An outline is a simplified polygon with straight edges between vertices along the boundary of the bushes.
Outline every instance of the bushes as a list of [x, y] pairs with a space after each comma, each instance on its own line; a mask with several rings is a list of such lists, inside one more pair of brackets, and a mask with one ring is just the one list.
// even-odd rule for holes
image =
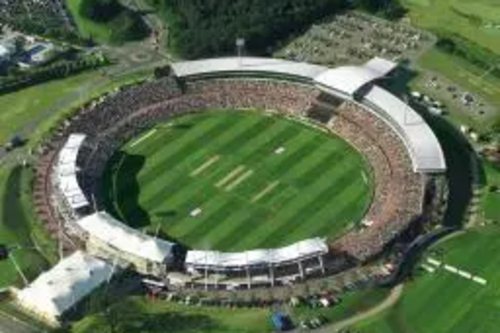
[[94, 21], [99, 22], [107, 22], [109, 21], [121, 13], [124, 9], [118, 1], [119, 0], [82, 0], [80, 7], [80, 14], [85, 17]]
[[353, 4], [358, 7], [371, 13], [376, 14], [389, 19], [396, 19], [401, 17], [405, 15], [406, 11], [402, 5], [400, 4], [398, 0], [353, 0]]
[[34, 69], [30, 71], [17, 73], [17, 74], [0, 81], [0, 93], [10, 93], [26, 87], [56, 79], [67, 77], [84, 71], [90, 69], [94, 69], [109, 64], [109, 60], [101, 55], [91, 55], [89, 56], [81, 57], [75, 60], [66, 60], [60, 61], [48, 66]]
[[92, 42], [96, 41], [100, 43], [113, 44], [121, 44], [128, 41], [140, 40], [148, 35], [149, 31], [148, 27], [143, 20], [140, 13], [124, 6], [117, 0], [76, 0], [70, 3], [68, 7], [74, 18], [81, 35]]

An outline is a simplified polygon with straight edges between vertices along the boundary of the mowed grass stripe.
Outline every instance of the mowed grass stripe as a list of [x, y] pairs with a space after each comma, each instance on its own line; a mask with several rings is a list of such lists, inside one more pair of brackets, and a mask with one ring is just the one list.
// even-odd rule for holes
[[[319, 192], [315, 191], [308, 191], [307, 193], [311, 200], [303, 200], [307, 202], [307, 204], [298, 209], [292, 206], [288, 209], [282, 210], [285, 212], [283, 215], [277, 214], [277, 219], [273, 226], [274, 230], [266, 234], [265, 238], [260, 240], [255, 245], [261, 247], [269, 246], [274, 242], [276, 242], [275, 238], [284, 233], [291, 235], [305, 223], [308, 223], [309, 216], [312, 216], [326, 204], [330, 203], [333, 196], [338, 195], [339, 198], [342, 198], [342, 194], [345, 190], [347, 186], [353, 182], [353, 178], [358, 173], [358, 169], [347, 169], [347, 171], [342, 173], [338, 173], [342, 175], [327, 186], [318, 186]], [[288, 215], [293, 214], [292, 217]]]
[[201, 148], [205, 147], [206, 143], [222, 135], [229, 124], [221, 119], [217, 119], [220, 120], [216, 124], [205, 131], [198, 130], [189, 132], [188, 140], [177, 141], [172, 146], [167, 143], [162, 146], [152, 158], [152, 162], [147, 164], [145, 172], [140, 174], [139, 179], [140, 182], [147, 185], [147, 183], [152, 181], [166, 166], [174, 167], [180, 163]]
[[148, 162], [153, 162], [161, 147], [163, 147], [167, 144], [173, 145], [176, 141], [187, 140], [186, 136], [192, 135], [192, 127], [186, 127], [189, 126], [196, 126], [197, 131], [204, 132], [219, 122], [217, 119], [213, 119], [209, 117], [199, 117], [195, 123], [194, 123], [188, 119], [182, 119], [182, 124], [172, 123], [172, 126], [166, 127], [156, 126], [157, 131], [156, 135], [149, 140], [147, 145], [145, 144], [140, 146], [132, 147], [129, 144], [123, 149], [130, 153], [142, 155], [148, 157]]
[[[306, 218], [305, 223], [292, 234], [289, 235], [290, 238], [295, 240], [300, 239], [301, 235], [307, 234], [311, 237], [316, 236], [323, 237], [336, 234], [345, 228], [350, 223], [357, 223], [364, 213], [364, 209], [366, 205], [366, 200], [363, 200], [366, 189], [356, 181], [341, 191], [342, 203], [331, 202], [331, 198], [314, 214]], [[354, 216], [354, 221], [351, 212], [359, 212], [359, 216]]]
[[[195, 197], [200, 197], [200, 193], [203, 193], [205, 198], [217, 197], [217, 194], [213, 187], [214, 182], [218, 177], [214, 175], [211, 176], [203, 175], [203, 177], [198, 177], [196, 180], [195, 185], [185, 187], [178, 192], [172, 194], [172, 197], [168, 198], [165, 204], [171, 205], [173, 207], [178, 207], [178, 205], [183, 205], [183, 202], [187, 203], [191, 202]], [[273, 131], [272, 127], [268, 130], [275, 135], [279, 135], [279, 132]], [[258, 149], [260, 145], [252, 144], [253, 150]], [[262, 132], [264, 137], [270, 137], [266, 132]], [[264, 142], [261, 144], [265, 144], [265, 140], [261, 140]], [[253, 151], [249, 151], [246, 153], [250, 153]], [[175, 181], [175, 177], [174, 177], [172, 181]], [[179, 221], [176, 223], [183, 223]], [[174, 201], [178, 198], [177, 202]], [[218, 169], [220, 169], [218, 164]], [[193, 194], [190, 196], [189, 194]]]
[[[254, 138], [249, 144], [247, 141], [247, 148], [245, 153], [249, 156], [244, 156], [241, 152], [237, 155], [241, 158], [253, 159], [253, 154], [262, 149], [261, 147], [269, 143], [270, 138], [272, 142], [272, 138], [279, 137], [283, 138], [283, 134], [286, 133], [286, 138], [290, 137], [292, 133], [288, 131], [286, 123], [282, 123], [279, 129], [274, 126], [268, 129], [268, 132], [263, 132], [258, 136], [254, 137]], [[204, 178], [211, 178], [211, 185], [217, 178], [217, 176], [220, 176], [221, 172], [220, 169], [217, 174]], [[242, 161], [240, 160], [236, 160], [233, 164]], [[184, 224], [180, 220], [178, 224]], [[192, 199], [187, 199], [188, 202]], [[216, 197], [216, 195], [213, 196]]]
[[[238, 194], [250, 199], [254, 192], [259, 190], [272, 179], [270, 175], [268, 175], [267, 170], [265, 166], [268, 161], [281, 158], [279, 155], [274, 154], [274, 148], [279, 145], [284, 144], [293, 144], [301, 138], [297, 129], [287, 124], [289, 126], [283, 126], [281, 130], [277, 131], [271, 136], [264, 136], [263, 139], [265, 144], [260, 146], [252, 155], [247, 157], [245, 161], [252, 169], [258, 172], [258, 176], [253, 178], [251, 182], [246, 182], [239, 187]], [[254, 145], [253, 141], [248, 144]]]
[[[280, 176], [268, 164], [273, 164], [276, 169], [282, 166], [288, 165], [293, 161], [306, 158], [314, 149], [320, 145], [316, 138], [307, 132], [299, 132], [297, 135], [287, 142], [287, 147], [289, 147], [289, 152], [288, 156], [271, 154], [266, 154], [267, 158], [263, 159], [256, 167], [260, 174], [262, 179], [268, 180], [273, 179], [277, 176]], [[246, 186], [242, 188], [240, 193], [250, 199], [256, 189], [262, 187], [262, 182], [258, 182], [257, 187], [251, 186]]]
[[[153, 171], [147, 170], [144, 172], [152, 176], [143, 178], [141, 182], [144, 189], [144, 200], [154, 200], [155, 195], [161, 190], [162, 186], [172, 181], [176, 182], [176, 174], [183, 174], [189, 172], [177, 164], [170, 172], [164, 172], [156, 171], [161, 177], [153, 178]], [[198, 151], [203, 159], [211, 155], [215, 152], [210, 151], [210, 147], [207, 147], [203, 144], [198, 144], [198, 150], [194, 147], [185, 147], [185, 149], [179, 152], [179, 154], [184, 153], [187, 160], [189, 154], [194, 159], [198, 158]], [[261, 122], [250, 122], [246, 124], [244, 132], [236, 131], [231, 131], [229, 135], [223, 135], [223, 137], [218, 137], [221, 143], [228, 141], [236, 140], [236, 138], [248, 133], [248, 128], [255, 127], [262, 129], [263, 126], [269, 126]], [[223, 165], [227, 163], [227, 158], [222, 158], [215, 169], [209, 170], [201, 177], [197, 177], [196, 181], [203, 181], [212, 170], [217, 170], [223, 167]], [[165, 163], [168, 163], [169, 159], [165, 159]], [[212, 140], [217, 140], [217, 137], [213, 137]], [[148, 182], [147, 178], [151, 178]], [[223, 132], [220, 132], [221, 136]]]
[[[325, 155], [325, 154], [330, 153], [331, 158], [335, 158], [331, 155], [334, 155], [338, 163], [342, 163], [343, 157], [347, 153], [341, 153], [337, 150], [332, 150], [326, 149], [324, 145], [319, 145], [316, 150], [312, 149], [303, 153], [297, 157], [293, 166], [279, 172], [281, 181], [288, 186], [294, 189], [293, 193], [290, 191], [283, 192], [277, 191], [273, 193], [267, 198], [267, 202], [275, 209], [278, 209], [284, 206], [296, 195], [300, 195], [301, 191], [299, 189], [304, 188], [314, 182], [315, 178], [319, 177], [328, 169], [324, 169], [322, 173], [313, 174], [313, 179], [309, 179], [308, 183], [298, 183], [296, 179], [308, 171], [313, 166], [318, 164]], [[329, 142], [325, 142], [326, 145]]]
[[[202, 215], [195, 217], [188, 217], [184, 219], [184, 223], [178, 223], [173, 227], [172, 232], [173, 232], [184, 240], [188, 244], [192, 244], [192, 237], [198, 233], [202, 229], [208, 228], [211, 220], [215, 220], [221, 217], [221, 213], [227, 212], [228, 207], [235, 207], [235, 203], [229, 198], [218, 196], [201, 207], [202, 211]], [[193, 209], [198, 207], [193, 205]]]
[[[227, 157], [215, 168], [210, 170], [205, 174], [203, 175], [203, 179], [216, 185], [231, 173], [240, 165], [244, 165], [246, 170], [252, 169], [254, 164], [258, 160], [258, 156], [263, 149], [276, 137], [282, 137], [283, 133], [288, 132], [286, 127], [281, 123], [277, 123], [265, 130], [261, 130], [259, 135], [253, 136], [253, 138], [242, 138], [241, 147], [245, 146], [237, 152], [237, 154], [231, 157]], [[239, 174], [234, 176], [236, 177], [240, 175]]]
[[261, 224], [271, 222], [267, 216], [266, 218], [267, 213], [256, 213], [246, 218], [242, 219], [236, 223], [232, 223], [228, 219], [228, 222], [223, 223], [225, 232], [219, 233], [216, 241], [214, 241], [216, 248], [223, 249], [230, 249], [233, 251], [238, 251], [249, 250], [250, 248], [246, 247], [243, 242], [250, 233]]
[[[209, 170], [201, 176], [192, 181], [198, 183], [202, 182], [206, 188], [213, 187], [218, 177], [222, 178], [238, 166], [234, 164], [240, 162], [226, 157], [219, 162], [216, 168]], [[155, 183], [150, 185], [144, 184], [146, 195], [145, 193], [146, 200], [154, 201], [154, 198], [156, 194], [155, 190], [158, 191], [158, 187], [161, 191], [162, 184], [167, 184], [171, 181], [176, 182], [176, 176], [171, 173], [168, 173], [155, 180]], [[234, 133], [238, 136], [231, 138], [226, 138], [227, 141], [237, 140], [247, 136], [247, 135], [255, 137], [253, 131], [246, 131], [243, 133]], [[267, 136], [265, 129], [260, 122], [253, 127], [258, 127], [258, 131], [262, 132], [262, 136]], [[187, 197], [182, 193], [174, 193], [173, 196], [183, 197]], [[268, 129], [272, 129], [277, 126], [271, 126], [273, 124], [268, 122], [265, 127], [271, 127]], [[254, 150], [260, 147], [256, 144], [251, 145]], [[190, 189], [186, 187], [185, 191], [190, 191]], [[242, 154], [237, 155], [242, 157]], [[184, 173], [181, 170], [180, 173]], [[251, 153], [252, 151], [246, 152]], [[171, 198], [172, 201], [174, 198]]]
[[[206, 240], [216, 248], [221, 249], [219, 245], [220, 239], [224, 237], [234, 229], [237, 228], [246, 221], [255, 219], [259, 213], [252, 209], [231, 209], [225, 217], [219, 221], [219, 223], [206, 232], [206, 234], [202, 237]], [[238, 241], [237, 238], [233, 238], [234, 243]], [[241, 202], [242, 207], [246, 203]], [[224, 248], [229, 248], [227, 247], [221, 247]]]
[[[173, 119], [177, 126], [161, 127], [155, 135], [128, 152], [145, 155], [146, 163], [135, 180], [131, 173], [119, 182], [127, 194], [127, 181], [140, 182], [139, 204], [151, 215], [151, 220], [163, 222], [163, 230], [174, 238], [195, 247], [212, 248], [228, 251], [252, 249], [274, 232], [278, 235], [272, 243], [269, 239], [266, 247], [282, 246], [301, 238], [311, 237], [313, 232], [322, 231], [333, 234], [359, 215], [354, 210], [362, 206], [363, 194], [357, 186], [358, 182], [342, 185], [339, 165], [344, 172], [351, 166], [354, 170], [365, 166], [355, 151], [344, 142], [298, 123], [279, 117], [238, 111], [234, 112], [212, 112]], [[246, 168], [220, 188], [216, 188], [215, 184], [240, 165]], [[315, 209], [302, 205], [303, 200], [317, 200], [327, 202]], [[219, 160], [194, 176], [189, 176], [215, 156], [220, 156]], [[251, 200], [272, 183], [278, 184], [254, 204]], [[325, 222], [330, 216], [339, 216], [338, 230]], [[229, 191], [225, 189], [249, 171], [253, 173]], [[328, 190], [336, 178], [344, 192]], [[199, 217], [190, 217], [189, 213], [200, 206], [202, 213]], [[301, 221], [305, 215], [314, 226], [309, 228]], [[334, 200], [345, 201], [342, 205], [328, 206]], [[132, 202], [126, 215], [133, 216], [134, 206]], [[274, 154], [278, 147], [286, 148], [283, 154]], [[173, 212], [167, 217], [163, 217], [162, 212]]]
[[[338, 160], [340, 163], [344, 154], [340, 149], [331, 149], [328, 142], [324, 142], [324, 143], [313, 150], [306, 156], [304, 156], [296, 160], [287, 170], [282, 173], [280, 178], [286, 181], [295, 182], [298, 177], [302, 174], [311, 169], [311, 165], [317, 165], [321, 163], [321, 161], [328, 157], [333, 155], [338, 158]], [[280, 172], [284, 170], [277, 170]]]
[[[226, 220], [230, 221], [233, 224], [239, 224], [240, 220], [235, 218], [235, 216], [231, 214], [236, 211], [240, 208], [245, 204], [234, 200], [229, 200], [226, 205], [220, 207], [209, 216], [200, 223], [196, 228], [192, 228], [188, 234], [187, 232], [185, 239], [190, 244], [199, 244], [203, 242], [209, 240], [207, 236], [211, 230], [215, 228], [222, 222]], [[211, 243], [210, 245], [212, 246], [216, 245]], [[234, 219], [228, 220], [229, 217]]]
[[[302, 190], [302, 195], [295, 196], [292, 200], [289, 200], [285, 206], [280, 208], [273, 218], [273, 222], [256, 228], [244, 241], [244, 244], [249, 247], [260, 246], [268, 237], [265, 235], [273, 235], [271, 237], [276, 237], [277, 234], [285, 232], [282, 229], [284, 224], [288, 222], [299, 211], [311, 206], [318, 194], [329, 189], [338, 190], [338, 181], [344, 177], [349, 177], [349, 168], [339, 168], [332, 171], [332, 169], [320, 176], [311, 184]], [[347, 166], [348, 158], [342, 165]], [[293, 226], [287, 226], [291, 228]]]

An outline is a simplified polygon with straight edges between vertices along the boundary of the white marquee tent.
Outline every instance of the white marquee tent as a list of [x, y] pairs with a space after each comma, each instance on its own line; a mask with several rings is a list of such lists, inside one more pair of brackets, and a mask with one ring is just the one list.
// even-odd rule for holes
[[17, 293], [17, 301], [21, 306], [52, 324], [57, 325], [61, 316], [94, 290], [106, 281], [108, 281], [113, 273], [113, 269], [112, 265], [104, 261], [78, 251], [62, 260], [55, 266], [48, 271], [43, 273], [28, 286]]

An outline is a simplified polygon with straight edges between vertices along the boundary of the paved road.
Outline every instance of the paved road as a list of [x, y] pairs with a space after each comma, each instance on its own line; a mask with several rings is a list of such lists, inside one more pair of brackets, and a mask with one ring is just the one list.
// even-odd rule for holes
[[358, 323], [375, 316], [395, 305], [401, 296], [403, 291], [403, 284], [400, 284], [392, 289], [388, 297], [383, 301], [369, 310], [365, 311], [347, 319], [338, 322], [315, 331], [315, 332], [320, 333], [331, 333], [339, 331], [350, 327]]
[[[313, 331], [307, 330], [307, 332], [311, 332], [318, 333], [334, 333], [339, 331], [353, 326], [354, 325], [370, 318], [377, 315], [393, 306], [399, 299], [401, 297], [403, 290], [403, 284], [400, 284], [392, 289], [388, 297], [378, 304], [370, 309], [364, 311], [344, 320], [336, 322], [314, 330]], [[306, 332], [302, 329], [297, 329], [292, 333]]]

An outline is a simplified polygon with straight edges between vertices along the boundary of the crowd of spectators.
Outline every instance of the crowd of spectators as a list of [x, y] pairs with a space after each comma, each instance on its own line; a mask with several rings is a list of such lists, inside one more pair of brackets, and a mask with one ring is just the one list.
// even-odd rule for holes
[[413, 172], [410, 159], [406, 152], [404, 144], [394, 131], [382, 120], [357, 104], [346, 102], [337, 110], [338, 116], [328, 125], [332, 130], [350, 142], [369, 160], [376, 184], [374, 197], [371, 206], [364, 219], [366, 227], [357, 232], [351, 233], [340, 239], [336, 247], [338, 251], [345, 251], [354, 257], [362, 261], [381, 251], [385, 245], [406, 229], [422, 213], [424, 192], [424, 180], [422, 175]]
[[[184, 82], [180, 83], [171, 77], [148, 82], [137, 86], [125, 88], [96, 103], [92, 103], [65, 122], [55, 137], [54, 142], [46, 147], [37, 167], [37, 181], [35, 197], [39, 213], [55, 221], [58, 216], [50, 211], [51, 203], [50, 175], [52, 162], [60, 142], [71, 133], [87, 134], [87, 138], [80, 151], [77, 163], [80, 167], [79, 181], [90, 202], [96, 198], [99, 206], [99, 190], [100, 178], [107, 163], [115, 151], [127, 141], [159, 123], [177, 115], [212, 109], [238, 109], [257, 108], [304, 119], [310, 115], [312, 109], [321, 106], [327, 115], [328, 106], [331, 105], [330, 119], [323, 122], [327, 128], [344, 138], [365, 155], [371, 165], [375, 184], [374, 199], [364, 219], [370, 223], [335, 240], [331, 246], [333, 252], [342, 253], [358, 261], [363, 261], [379, 253], [385, 245], [406, 229], [421, 213], [424, 189], [423, 176], [414, 173], [403, 143], [385, 122], [372, 113], [351, 102], [341, 102], [320, 97], [324, 95], [312, 86], [286, 81], [255, 79], [215, 79]], [[48, 225], [57, 226], [56, 222]]]

